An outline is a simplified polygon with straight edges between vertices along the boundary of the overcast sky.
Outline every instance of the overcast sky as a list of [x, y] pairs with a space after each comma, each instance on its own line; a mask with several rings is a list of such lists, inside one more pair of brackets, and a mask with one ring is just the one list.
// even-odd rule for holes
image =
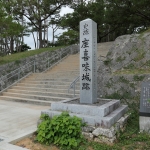
[[[30, 49], [35, 49], [34, 44], [33, 38], [31, 34], [29, 37], [24, 37], [24, 43], [30, 46], [32, 48]], [[60, 14], [62, 16], [65, 14], [73, 12], [73, 9], [71, 9], [68, 7], [62, 7]], [[49, 28], [49, 34], [48, 32], [49, 40], [50, 41], [52, 41], [52, 30], [53, 29]], [[65, 31], [64, 29], [64, 31], [59, 29], [58, 29], [56, 33], [56, 35]], [[36, 37], [36, 34], [35, 35]]]

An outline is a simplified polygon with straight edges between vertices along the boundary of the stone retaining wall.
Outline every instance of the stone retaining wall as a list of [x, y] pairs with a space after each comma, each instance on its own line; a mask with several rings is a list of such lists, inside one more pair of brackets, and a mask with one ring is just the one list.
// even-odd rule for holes
[[[18, 60], [14, 62], [8, 63], [0, 66], [0, 91], [5, 88], [7, 87], [19, 79], [23, 77], [29, 73], [29, 72], [33, 72], [35, 71], [37, 73], [44, 71], [57, 62], [69, 54], [74, 54], [78, 52], [79, 52], [79, 46], [77, 45], [73, 45], [65, 48], [58, 49], [54, 51], [48, 51], [41, 53], [37, 55], [32, 56], [19, 60]], [[7, 77], [6, 75], [7, 73]]]
[[105, 59], [100, 62], [100, 65], [98, 69], [98, 97], [113, 98], [120, 99], [124, 98], [125, 99], [139, 98], [140, 94], [141, 87], [141, 83], [144, 81], [149, 81], [150, 79], [150, 46], [149, 42], [150, 40], [150, 32], [147, 32], [140, 35], [138, 34], [128, 35], [124, 35], [117, 38], [110, 49], [109, 50]]
[[114, 143], [116, 140], [120, 135], [120, 131], [124, 131], [126, 126], [127, 120], [130, 117], [128, 116], [130, 115], [126, 114], [118, 120], [111, 128], [107, 129], [99, 127], [98, 128], [94, 127], [90, 126], [92, 127], [87, 126], [89, 127], [83, 127], [82, 129], [82, 133], [85, 137], [86, 138], [89, 140], [91, 140], [97, 142], [101, 142], [99, 143], [103, 142], [108, 144], [110, 143]]

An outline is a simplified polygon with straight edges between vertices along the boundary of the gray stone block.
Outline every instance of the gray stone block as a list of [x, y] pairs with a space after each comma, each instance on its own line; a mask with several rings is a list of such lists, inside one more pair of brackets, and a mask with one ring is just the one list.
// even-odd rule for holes
[[140, 116], [139, 118], [140, 132], [146, 132], [150, 133], [150, 117]]
[[72, 113], [82, 114], [84, 115], [97, 116], [102, 117], [106, 116], [116, 109], [120, 106], [120, 101], [118, 100], [113, 100], [103, 105], [99, 106], [83, 105], [77, 104], [61, 103], [52, 103], [51, 106], [51, 110], [58, 111], [68, 111]]
[[[92, 116], [88, 115], [78, 114], [70, 112], [70, 114], [69, 112], [70, 116], [76, 116], [82, 119], [82, 121], [88, 124], [89, 125], [97, 127], [98, 126], [106, 128], [110, 128], [113, 124], [119, 120], [119, 118], [120, 118], [125, 114], [127, 110], [127, 106], [125, 105], [123, 106], [122, 106], [117, 109], [107, 116], [106, 117], [102, 117], [98, 116], [99, 114], [96, 116]], [[51, 118], [56, 115], [60, 115], [61, 113], [61, 111], [47, 110], [40, 112], [43, 114], [48, 114]]]

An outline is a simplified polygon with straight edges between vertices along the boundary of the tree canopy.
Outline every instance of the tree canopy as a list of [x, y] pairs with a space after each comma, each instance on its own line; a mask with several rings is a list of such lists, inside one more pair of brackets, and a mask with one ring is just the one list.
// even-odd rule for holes
[[98, 26], [98, 42], [114, 40], [117, 36], [125, 34], [130, 34], [138, 32], [142, 30], [146, 30], [150, 25], [150, 5], [149, 0], [127, 0], [123, 1], [117, 0], [97, 0], [95, 1], [87, 1], [89, 2], [83, 1], [81, 3], [77, 5], [77, 4], [72, 8], [74, 8], [74, 12], [72, 14], [68, 14], [64, 16], [62, 22], [62, 26], [77, 31], [79, 31], [79, 21], [84, 20], [82, 19], [90, 18], [96, 22]]
[[[150, 27], [150, 5], [149, 0], [122, 0], [124, 1], [116, 0], [54, 0], [5, 0], [0, 0], [0, 18], [1, 16], [0, 25], [0, 51], [9, 51], [13, 52], [15, 46], [20, 48], [16, 48], [18, 52], [21, 51], [20, 45], [24, 45], [24, 36], [28, 35], [30, 31], [32, 33], [35, 45], [35, 48], [45, 47], [50, 45], [47, 43], [51, 43], [56, 44], [54, 38], [58, 37], [57, 44], [72, 44], [77, 42], [79, 38], [79, 22], [87, 18], [94, 20], [97, 24], [97, 28], [98, 42], [112, 41], [117, 37], [124, 34], [128, 34], [137, 33], [146, 30]], [[61, 17], [59, 13], [62, 7], [67, 6], [74, 10], [74, 12], [65, 15]], [[58, 36], [55, 35], [58, 28], [67, 29], [62, 35]], [[48, 41], [49, 28], [53, 29], [52, 30], [52, 41]]]

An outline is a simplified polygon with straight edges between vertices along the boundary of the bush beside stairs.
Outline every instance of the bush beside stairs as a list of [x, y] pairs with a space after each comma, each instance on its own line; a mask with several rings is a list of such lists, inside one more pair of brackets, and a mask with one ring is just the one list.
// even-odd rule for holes
[[[68, 89], [70, 85], [75, 78], [79, 76], [79, 53], [76, 54], [72, 55], [70, 55], [55, 66], [47, 71], [42, 73], [33, 73], [27, 77], [25, 78], [15, 85], [3, 92], [1, 96], [0, 95], [0, 100], [3, 100], [21, 102], [34, 104], [45, 105], [50, 105], [52, 101], [53, 102], [59, 101], [72, 98], [74, 97], [73, 90], [72, 88], [68, 94]], [[103, 55], [106, 55], [112, 43], [108, 42], [111, 44], [106, 43], [105, 42], [104, 47], [106, 50]], [[76, 97], [79, 97], [79, 91], [80, 87], [79, 80], [76, 85]], [[98, 46], [98, 57], [100, 54], [101, 46]]]

